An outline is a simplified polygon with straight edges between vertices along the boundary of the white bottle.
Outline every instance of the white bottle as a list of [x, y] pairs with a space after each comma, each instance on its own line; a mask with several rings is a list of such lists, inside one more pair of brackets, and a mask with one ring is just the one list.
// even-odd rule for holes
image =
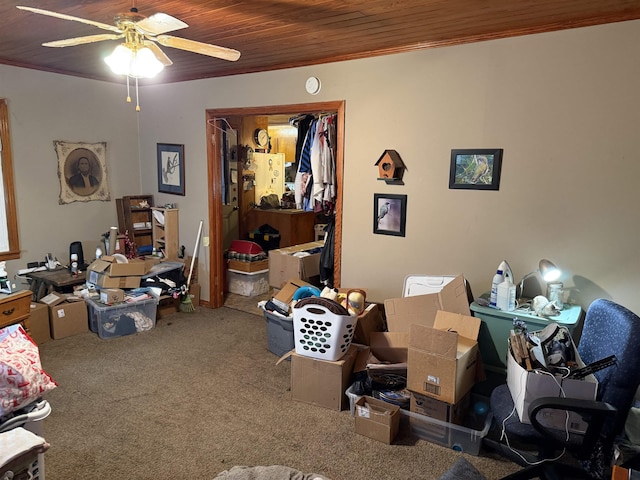
[[71, 254], [71, 268], [70, 268], [72, 276], [78, 276], [79, 271], [78, 270], [78, 256], [76, 253], [72, 253], [74, 254]]
[[505, 281], [505, 278], [502, 270], [499, 268], [493, 278], [492, 283], [490, 297], [490, 307], [497, 308], [497, 289], [500, 284]]
[[508, 280], [506, 280], [499, 284], [497, 290], [497, 301], [496, 305], [498, 309], [506, 311], [511, 311], [515, 310], [515, 305], [516, 289], [515, 285]]

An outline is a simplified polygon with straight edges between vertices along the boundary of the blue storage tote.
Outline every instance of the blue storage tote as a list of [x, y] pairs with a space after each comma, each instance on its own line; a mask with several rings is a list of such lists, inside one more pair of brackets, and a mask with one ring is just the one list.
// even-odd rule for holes
[[133, 334], [154, 328], [156, 323], [157, 303], [157, 299], [152, 298], [114, 305], [106, 305], [95, 301], [89, 298], [84, 299], [88, 305], [90, 330], [98, 334], [100, 338], [106, 339]]

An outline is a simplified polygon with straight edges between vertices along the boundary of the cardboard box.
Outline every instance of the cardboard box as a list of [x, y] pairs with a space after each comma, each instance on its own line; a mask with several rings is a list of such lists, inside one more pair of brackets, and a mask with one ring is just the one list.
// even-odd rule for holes
[[191, 283], [189, 287], [189, 294], [191, 297], [192, 304], [196, 307], [200, 305], [200, 297], [201, 287], [199, 284], [195, 283]]
[[119, 277], [111, 276], [93, 271], [87, 271], [87, 281], [96, 285], [102, 288], [115, 288], [126, 289], [139, 288], [142, 276], [123, 276]]
[[[589, 375], [583, 379], [564, 379], [532, 371], [527, 371], [519, 365], [509, 350], [507, 358], [507, 383], [519, 418], [522, 423], [531, 424], [528, 414], [529, 404], [538, 397], [549, 396], [591, 400], [596, 400], [598, 385], [597, 379], [593, 375]], [[544, 416], [539, 415], [540, 424], [550, 428], [565, 430], [566, 420], [565, 411], [560, 410], [552, 411], [546, 410]], [[570, 412], [568, 426], [569, 432], [584, 433], [588, 425], [576, 412]], [[585, 366], [574, 346], [575, 356], [579, 367]]]
[[42, 298], [38, 301], [49, 306], [54, 306], [63, 302], [66, 301], [66, 295], [56, 292], [52, 292]]
[[[319, 275], [319, 268], [321, 251], [320, 249], [324, 246], [324, 242], [311, 242], [307, 243], [269, 251], [269, 285], [275, 288], [281, 288], [291, 278], [309, 281], [311, 278]], [[305, 256], [294, 256], [294, 254], [317, 249], [317, 253], [310, 254]]]
[[355, 406], [355, 432], [368, 437], [387, 444], [391, 444], [397, 435], [399, 429], [400, 415], [400, 407], [369, 396], [363, 396], [356, 401]]
[[353, 342], [366, 345], [370, 345], [370, 336], [372, 332], [384, 332], [384, 322], [378, 304], [372, 303], [366, 307], [364, 312], [359, 315], [354, 334]]
[[100, 302], [109, 305], [122, 302], [124, 301], [124, 290], [117, 288], [108, 288], [100, 290]]
[[476, 382], [476, 372], [479, 354], [477, 340], [481, 322], [478, 318], [439, 310], [436, 315], [433, 327], [417, 324], [411, 325], [407, 363], [407, 389], [452, 404], [458, 403]]
[[464, 396], [462, 400], [455, 404], [444, 402], [431, 397], [414, 392], [410, 392], [410, 411], [446, 422], [459, 425], [463, 425], [466, 414], [467, 415], [470, 405], [471, 392]]
[[432, 327], [437, 311], [441, 310], [470, 316], [469, 301], [465, 280], [463, 276], [459, 275], [442, 287], [438, 293], [412, 296], [385, 300], [384, 304], [388, 331], [400, 331], [409, 332], [411, 324], [418, 324]]
[[28, 320], [29, 326], [29, 336], [39, 345], [40, 345], [52, 340], [50, 331], [49, 308], [45, 303], [34, 303], [32, 302], [30, 306], [30, 316]]
[[86, 302], [82, 301], [68, 301], [49, 307], [49, 315], [51, 326], [51, 335], [53, 339], [59, 339], [89, 331], [88, 324], [88, 314]]
[[372, 332], [370, 335], [370, 346], [371, 352], [380, 362], [397, 363], [406, 363], [407, 359], [409, 342], [409, 332]]
[[350, 405], [345, 393], [351, 382], [353, 367], [358, 350], [355, 345], [351, 345], [348, 351], [340, 360], [332, 362], [299, 355], [294, 352], [290, 352], [279, 360], [279, 362], [289, 355], [291, 356], [291, 395], [293, 400], [311, 404], [338, 411]]
[[107, 275], [112, 277], [133, 276], [137, 275], [141, 276], [147, 273], [147, 265], [144, 260], [138, 259], [131, 259], [126, 263], [117, 263], [116, 258], [112, 256], [104, 256], [88, 265], [87, 271], [91, 271]]
[[269, 269], [269, 260], [265, 259], [257, 261], [245, 261], [230, 259], [227, 265], [229, 269], [244, 272], [255, 272]]

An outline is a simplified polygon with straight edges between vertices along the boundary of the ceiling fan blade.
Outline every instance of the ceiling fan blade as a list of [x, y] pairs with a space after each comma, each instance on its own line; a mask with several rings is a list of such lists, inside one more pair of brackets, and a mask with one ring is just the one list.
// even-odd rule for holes
[[78, 37], [43, 43], [43, 46], [50, 47], [64, 47], [73, 46], [90, 43], [108, 40], [115, 40], [124, 37], [124, 35], [108, 34], [99, 34], [88, 36]]
[[144, 33], [147, 33], [155, 36], [161, 34], [189, 27], [186, 23], [176, 18], [164, 13], [156, 13], [135, 23], [135, 26]]
[[168, 66], [173, 64], [169, 57], [162, 51], [158, 45], [153, 42], [149, 40], [146, 40], [142, 43], [147, 47], [153, 52], [156, 57], [164, 66]]
[[162, 45], [180, 49], [192, 52], [232, 61], [238, 60], [240, 56], [240, 52], [236, 50], [186, 39], [167, 35], [159, 35], [154, 39]]
[[39, 14], [50, 16], [67, 20], [75, 21], [95, 26], [99, 28], [112, 31], [118, 33], [122, 33], [122, 31], [116, 26], [94, 21], [68, 15], [50, 11], [31, 7], [23, 6], [17, 6], [18, 9], [24, 10]]

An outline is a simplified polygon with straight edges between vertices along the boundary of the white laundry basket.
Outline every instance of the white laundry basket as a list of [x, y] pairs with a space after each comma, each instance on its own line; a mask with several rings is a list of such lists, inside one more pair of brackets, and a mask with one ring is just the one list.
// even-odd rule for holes
[[324, 298], [310, 297], [300, 301], [293, 307], [293, 321], [295, 350], [297, 354], [329, 361], [335, 361], [341, 358], [348, 350], [351, 345], [357, 322], [357, 317], [349, 315], [345, 308], [336, 302]]

